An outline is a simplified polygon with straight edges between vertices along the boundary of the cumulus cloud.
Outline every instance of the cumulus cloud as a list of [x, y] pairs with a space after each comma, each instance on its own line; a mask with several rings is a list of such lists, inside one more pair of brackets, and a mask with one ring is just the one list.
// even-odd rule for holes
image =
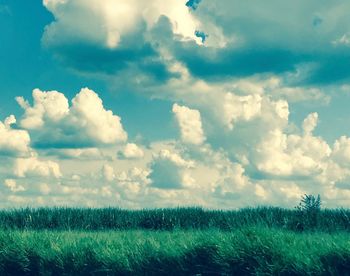
[[4, 122], [0, 122], [0, 155], [21, 156], [28, 155], [30, 151], [30, 137], [28, 132], [24, 130], [15, 129], [11, 127], [16, 124], [16, 118], [12, 115], [7, 117]]
[[350, 164], [350, 138], [345, 136], [341, 136], [340, 138], [336, 140], [333, 147], [332, 156], [333, 159], [342, 166], [349, 166]]
[[7, 188], [8, 188], [13, 192], [18, 193], [16, 192], [21, 192], [25, 191], [25, 188], [21, 185], [17, 185], [16, 180], [12, 179], [5, 179], [4, 184]]
[[275, 129], [269, 132], [268, 136], [257, 146], [256, 153], [256, 160], [257, 168], [261, 171], [272, 175], [283, 176], [308, 176], [317, 174], [322, 172], [324, 169], [326, 159], [330, 156], [331, 150], [329, 146], [322, 138], [313, 136], [312, 133], [317, 124], [318, 113], [312, 113], [303, 121], [304, 136], [300, 136], [295, 134], [286, 135], [281, 129]]
[[[160, 16], [164, 16], [168, 17], [172, 24], [174, 34], [180, 35], [185, 39], [192, 39], [196, 40], [195, 31], [199, 23], [195, 19], [191, 14], [186, 6], [186, 1], [170, 0], [166, 2], [159, 0], [146, 1], [124, 0], [107, 0], [102, 3], [96, 0], [88, 1], [70, 1], [44, 0], [44, 5], [55, 17], [55, 21], [46, 28], [44, 39], [49, 43], [60, 43], [64, 39], [76, 39], [75, 35], [80, 34], [80, 39], [99, 43], [103, 43], [110, 48], [115, 48], [120, 46], [122, 39], [130, 33], [137, 32], [141, 24], [146, 24], [147, 29], [151, 29], [158, 20]], [[51, 41], [58, 38], [62, 40], [57, 42]], [[87, 21], [87, 15], [93, 16]], [[71, 28], [67, 29], [68, 25]], [[64, 37], [57, 37], [60, 35]]]
[[33, 90], [33, 107], [21, 97], [16, 97], [17, 101], [24, 110], [25, 113], [20, 121], [20, 126], [36, 133], [40, 137], [34, 142], [34, 146], [44, 148], [76, 148], [91, 147], [97, 145], [104, 145], [113, 144], [126, 141], [127, 135], [122, 126], [120, 117], [114, 115], [112, 111], [105, 109], [102, 101], [95, 92], [87, 88], [83, 88], [72, 100], [72, 105], [69, 106], [68, 101], [62, 93], [55, 91], [41, 91], [38, 89]]
[[70, 148], [66, 149], [49, 149], [41, 152], [46, 155], [53, 155], [58, 157], [62, 159], [68, 159], [89, 160], [97, 160], [105, 158], [103, 154], [99, 148], [81, 148], [75, 149]]
[[126, 70], [131, 70], [134, 76], [140, 70], [144, 75], [148, 75], [157, 80], [168, 79], [171, 75], [167, 69], [164, 59], [159, 52], [159, 41], [151, 39], [153, 29], [157, 26], [158, 22], [164, 18], [169, 22], [171, 39], [182, 41], [193, 41], [198, 44], [202, 44], [202, 39], [194, 35], [200, 27], [200, 23], [193, 15], [185, 0], [169, 0], [165, 2], [161, 0], [142, 1], [132, 0], [107, 0], [102, 2], [97, 0], [86, 1], [80, 0], [59, 1], [55, 0], [44, 0], [44, 6], [54, 15], [55, 20], [46, 27], [42, 39], [43, 45], [50, 49], [58, 59], [66, 65], [79, 71], [95, 74], [97, 72], [110, 75]]
[[303, 129], [305, 134], [308, 135], [312, 134], [313, 130], [316, 128], [318, 121], [318, 114], [316, 113], [312, 113], [308, 115], [303, 122]]
[[15, 176], [23, 178], [24, 177], [48, 177], [59, 178], [62, 176], [59, 165], [58, 163], [48, 160], [40, 160], [35, 157], [31, 157], [33, 158], [19, 158], [15, 160], [14, 168], [14, 172]]
[[241, 77], [264, 73], [282, 74], [286, 72], [291, 72], [306, 64], [310, 65], [312, 69], [301, 77], [295, 82], [313, 84], [345, 82], [349, 77], [349, 67], [347, 61], [350, 55], [348, 47], [332, 47], [333, 40], [340, 45], [346, 45], [348, 30], [349, 21], [345, 14], [346, 4], [341, 2], [326, 2], [321, 4], [315, 0], [309, 1], [307, 5], [302, 1], [295, 1], [292, 6], [281, 5], [277, 0], [269, 1], [268, 4], [255, 1], [203, 0], [196, 11], [196, 16], [204, 23], [204, 31], [210, 22], [215, 22], [217, 28], [221, 30], [229, 42], [220, 49], [208, 47], [197, 48], [194, 44], [176, 48], [176, 55], [178, 59], [185, 63], [193, 75], [209, 79], [224, 79], [232, 76]]
[[189, 170], [194, 166], [194, 162], [185, 160], [179, 155], [177, 153], [173, 153], [168, 150], [161, 150], [158, 155], [156, 155], [153, 161], [150, 166], [151, 173], [149, 177], [152, 180], [152, 184], [154, 187], [166, 189], [178, 189], [182, 188], [194, 186], [194, 180], [191, 176]]
[[[335, 143], [332, 150], [323, 139], [313, 134], [318, 122], [318, 113], [312, 113], [302, 122], [301, 131], [289, 121], [290, 107], [303, 102], [329, 103], [329, 98], [320, 87], [303, 87], [304, 83], [332, 82], [346, 79], [348, 75], [348, 55], [346, 30], [335, 30], [338, 20], [342, 21], [345, 16], [335, 16], [341, 9], [330, 9], [330, 4], [319, 4], [312, 0], [301, 13], [301, 0], [294, 3], [296, 9], [287, 9], [276, 0], [267, 4], [220, 0], [186, 1], [172, 0], [132, 1], [114, 0], [100, 1], [44, 0], [44, 5], [56, 18], [45, 30], [42, 43], [67, 65], [77, 70], [102, 75], [111, 87], [128, 86], [129, 90], [147, 91], [156, 97], [183, 104], [174, 104], [172, 110], [180, 129], [181, 140], [168, 147], [162, 141], [160, 146], [141, 147], [133, 143], [126, 144], [118, 153], [119, 159], [103, 160], [101, 147], [115, 154], [118, 148], [112, 149], [117, 143], [126, 142], [127, 136], [119, 117], [106, 110], [98, 94], [85, 88], [70, 102], [61, 92], [33, 90], [33, 105], [19, 96], [17, 100], [25, 112], [17, 127], [12, 116], [0, 126], [0, 150], [20, 157], [29, 151], [29, 132], [40, 157], [20, 158], [15, 161], [14, 176], [6, 176], [4, 182], [9, 191], [16, 192], [29, 185], [31, 177], [39, 180], [37, 190], [48, 199], [32, 198], [33, 202], [46, 202], [97, 205], [119, 202], [125, 206], [139, 207], [169, 204], [202, 204], [206, 206], [227, 208], [262, 202], [289, 203], [298, 199], [300, 193], [320, 191], [333, 200], [341, 196], [339, 181], [345, 181], [349, 175], [348, 165], [349, 137], [341, 137]], [[40, 158], [43, 153], [55, 155], [61, 160], [53, 162]], [[49, 177], [62, 181], [62, 185], [45, 185]], [[12, 202], [25, 202], [24, 197], [10, 196]], [[312, 14], [316, 4], [321, 14]], [[149, 81], [146, 74], [151, 74], [156, 80]], [[286, 16], [285, 10], [291, 11], [293, 16]]]
[[118, 152], [118, 156], [123, 159], [140, 159], [144, 157], [144, 153], [143, 151], [137, 144], [133, 143], [127, 143], [124, 148], [124, 149]]
[[105, 164], [102, 168], [102, 174], [104, 179], [108, 182], [109, 182], [113, 181], [116, 177], [113, 167], [109, 166], [111, 165]]
[[185, 143], [196, 145], [202, 144], [205, 140], [205, 138], [202, 126], [201, 116], [199, 110], [191, 109], [185, 106], [181, 106], [177, 104], [174, 104], [172, 110], [175, 115], [176, 119], [180, 128], [181, 136], [181, 140]]

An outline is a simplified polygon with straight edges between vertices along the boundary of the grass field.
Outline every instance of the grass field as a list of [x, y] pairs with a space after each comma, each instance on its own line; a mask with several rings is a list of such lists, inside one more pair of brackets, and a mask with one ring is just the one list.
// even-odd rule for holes
[[163, 209], [132, 211], [111, 208], [99, 209], [42, 208], [32, 209], [4, 210], [0, 212], [0, 275], [230, 275], [350, 275], [350, 210], [320, 210], [316, 212], [270, 208], [243, 209], [236, 211], [208, 211], [198, 208]]
[[64, 274], [73, 275], [144, 275], [146, 271], [148, 275], [193, 275], [197, 274], [208, 275], [341, 275], [350, 275], [350, 238], [348, 234], [342, 233], [335, 234], [307, 233], [298, 234], [290, 231], [262, 228], [246, 228], [230, 232], [217, 230], [188, 231], [100, 231], [96, 232], [74, 231], [0, 231], [0, 275], [60, 275]]
[[299, 232], [308, 231], [319, 231], [331, 233], [341, 231], [346, 231], [350, 232], [350, 210], [344, 209], [326, 209], [314, 211], [305, 211], [294, 209], [287, 209], [271, 207], [262, 207], [258, 208], [248, 208], [231, 211], [205, 210], [201, 208], [186, 208], [164, 209], [142, 210], [126, 210], [115, 208], [89, 209], [85, 208], [52, 208], [0, 210], [0, 229], [16, 229], [39, 230], [49, 229], [66, 230], [131, 230], [144, 229], [149, 230], [202, 229], [200, 230], [209, 229], [232, 230], [255, 226], [280, 228]]

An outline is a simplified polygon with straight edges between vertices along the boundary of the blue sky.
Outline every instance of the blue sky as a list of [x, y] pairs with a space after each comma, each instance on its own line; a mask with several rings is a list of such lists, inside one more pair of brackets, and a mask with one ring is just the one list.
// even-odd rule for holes
[[295, 206], [303, 193], [320, 194], [328, 207], [349, 206], [350, 198], [350, 112], [348, 107], [350, 100], [350, 20], [345, 12], [350, 6], [346, 1], [296, 1], [282, 4], [277, 0], [262, 1], [216, 0], [189, 1], [181, 0], [104, 0], [48, 0], [40, 1], [0, 0], [0, 189], [1, 207], [55, 205], [102, 206], [111, 205], [132, 208], [196, 205], [212, 208], [233, 208], [256, 205]]

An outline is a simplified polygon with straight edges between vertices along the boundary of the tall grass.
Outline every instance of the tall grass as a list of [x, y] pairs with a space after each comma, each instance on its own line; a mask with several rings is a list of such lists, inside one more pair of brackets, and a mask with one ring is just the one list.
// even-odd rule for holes
[[210, 229], [214, 228], [222, 230], [230, 230], [239, 229], [246, 226], [258, 226], [279, 228], [296, 231], [320, 231], [327, 232], [350, 231], [350, 210], [340, 209], [328, 210], [326, 209], [310, 213], [295, 209], [296, 210], [268, 207], [261, 207], [257, 208], [248, 208], [232, 211], [205, 210], [201, 208], [185, 208], [165, 209], [143, 210], [126, 210], [115, 208], [92, 209], [82, 208], [42, 208], [34, 209], [28, 208], [22, 209], [0, 210], [0, 229], [14, 229], [41, 230], [46, 229], [69, 230], [108, 230], [143, 229], [164, 230], [187, 229]]
[[0, 275], [344, 275], [350, 275], [350, 238], [349, 234], [302, 233], [259, 227], [254, 227], [231, 231], [210, 230], [164, 231], [104, 231], [95, 232], [79, 231], [68, 232], [50, 231], [10, 231], [4, 230], [0, 231]]

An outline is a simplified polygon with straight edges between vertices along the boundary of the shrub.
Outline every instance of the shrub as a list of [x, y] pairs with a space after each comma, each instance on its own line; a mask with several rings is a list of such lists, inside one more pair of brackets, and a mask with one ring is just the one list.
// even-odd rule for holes
[[296, 230], [300, 231], [307, 230], [316, 230], [318, 226], [319, 218], [321, 210], [321, 200], [320, 195], [317, 195], [317, 197], [313, 195], [309, 195], [305, 194], [304, 197], [303, 195], [299, 204], [296, 208], [299, 212], [298, 220]]

